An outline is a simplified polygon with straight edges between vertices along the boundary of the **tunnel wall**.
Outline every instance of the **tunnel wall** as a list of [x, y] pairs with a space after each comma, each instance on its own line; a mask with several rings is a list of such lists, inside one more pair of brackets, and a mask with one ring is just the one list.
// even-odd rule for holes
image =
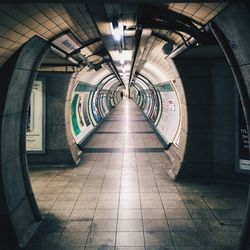
[[[78, 81], [76, 84], [72, 95], [70, 107], [71, 131], [75, 142], [82, 148], [87, 141], [90, 137], [101, 124], [110, 113], [115, 106], [119, 103], [121, 99], [120, 92], [121, 88], [117, 82], [111, 83], [113, 82], [107, 81], [101, 81], [99, 84], [95, 85], [81, 81]], [[111, 84], [108, 89], [104, 87]]]
[[37, 77], [44, 80], [46, 87], [46, 123], [45, 154], [28, 154], [28, 160], [29, 164], [33, 166], [53, 165], [58, 166], [74, 166], [79, 162], [80, 158], [80, 151], [77, 146], [73, 139], [71, 132], [70, 123], [70, 107], [71, 97], [76, 77], [76, 74], [69, 73], [53, 72], [40, 72]]
[[234, 87], [234, 81], [232, 73], [225, 59], [221, 58], [177, 58], [174, 60], [183, 84], [183, 91], [179, 88], [182, 109], [188, 112], [182, 112], [182, 126], [180, 144], [178, 148], [173, 144], [167, 152], [169, 156], [169, 164], [171, 167], [170, 173], [173, 178], [194, 177], [211, 178], [233, 180], [241, 180], [245, 178], [240, 174], [235, 173], [235, 153], [234, 122], [235, 108], [234, 103], [236, 91]]
[[28, 175], [25, 141], [26, 121], [29, 99], [33, 83], [36, 77], [38, 69], [43, 57], [47, 53], [48, 47], [47, 42], [40, 38], [35, 36], [9, 59], [5, 65], [1, 68], [0, 75], [1, 82], [0, 117], [0, 134], [1, 138], [0, 153], [0, 245], [0, 249], [11, 249], [11, 245], [24, 246], [33, 235], [38, 226], [41, 217], [38, 209], [30, 183]]

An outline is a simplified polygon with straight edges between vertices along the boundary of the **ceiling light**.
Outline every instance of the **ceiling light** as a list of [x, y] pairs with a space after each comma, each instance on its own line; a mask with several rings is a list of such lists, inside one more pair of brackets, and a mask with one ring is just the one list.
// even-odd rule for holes
[[111, 28], [111, 32], [115, 40], [116, 41], [120, 41], [122, 39], [123, 33], [123, 27], [122, 23], [117, 20], [115, 20], [110, 24]]

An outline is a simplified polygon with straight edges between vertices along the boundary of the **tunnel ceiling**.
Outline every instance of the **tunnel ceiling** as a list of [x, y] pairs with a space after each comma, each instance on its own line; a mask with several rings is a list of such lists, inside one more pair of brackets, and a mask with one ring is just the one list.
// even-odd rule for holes
[[[19, 48], [33, 36], [37, 35], [48, 41], [51, 49], [41, 65], [47, 70], [54, 67], [70, 67], [74, 70], [93, 71], [100, 73], [105, 72], [103, 77], [110, 73], [114, 74], [120, 83], [128, 84], [133, 81], [136, 72], [142, 72], [144, 65], [148, 63], [156, 67], [161, 65], [164, 58], [183, 45], [190, 47], [207, 44], [211, 45], [214, 42], [210, 35], [203, 27], [228, 5], [228, 3], [215, 2], [205, 3], [178, 3], [174, 3], [150, 5], [146, 4], [90, 3], [65, 3], [11, 4], [0, 4], [0, 67]], [[71, 36], [77, 45], [75, 48], [66, 52], [57, 46], [55, 41], [65, 34]], [[117, 29], [121, 36], [118, 41], [114, 37]], [[166, 53], [162, 53], [164, 44]]]

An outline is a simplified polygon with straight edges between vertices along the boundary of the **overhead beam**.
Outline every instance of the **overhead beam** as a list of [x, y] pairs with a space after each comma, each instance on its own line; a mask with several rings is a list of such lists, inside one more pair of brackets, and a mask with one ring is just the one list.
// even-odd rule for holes
[[[208, 32], [203, 29], [203, 25], [189, 17], [183, 15], [164, 8], [152, 5], [143, 5], [143, 17], [141, 21], [141, 25], [145, 28], [158, 29], [167, 30], [176, 33], [183, 32], [193, 37], [198, 41], [202, 43], [206, 43], [214, 40], [213, 36]], [[200, 28], [197, 27], [199, 24]]]
[[82, 49], [91, 45], [97, 42], [101, 41], [101, 38], [99, 37], [91, 39], [90, 39], [84, 42], [83, 42], [81, 47], [67, 55], [70, 56], [74, 55], [78, 53], [82, 50]]
[[115, 65], [109, 52], [110, 42], [110, 40], [107, 40], [107, 27], [109, 27], [109, 22], [105, 9], [103, 2], [102, 2], [98, 5], [97, 5], [93, 2], [92, 4], [92, 2], [86, 5], [89, 13], [95, 25], [100, 37], [103, 44], [107, 50], [107, 54], [111, 60], [109, 64], [109, 65], [111, 69], [117, 77], [118, 81], [124, 84], [122, 79], [121, 78]]
[[147, 43], [148, 39], [150, 36], [152, 31], [149, 29], [143, 29], [145, 30], [138, 29], [136, 32], [136, 37], [135, 48], [134, 50], [132, 63], [130, 75], [129, 82], [129, 86], [133, 80], [134, 75], [136, 71], [138, 63], [139, 62], [144, 50]]

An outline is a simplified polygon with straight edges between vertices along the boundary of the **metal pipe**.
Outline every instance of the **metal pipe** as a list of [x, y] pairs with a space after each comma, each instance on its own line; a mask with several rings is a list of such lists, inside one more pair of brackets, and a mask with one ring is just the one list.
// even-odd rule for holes
[[[190, 48], [186, 45], [184, 44], [182, 45], [171, 53], [168, 57], [172, 59], [173, 58], [180, 54], [181, 53], [188, 48]], [[187, 42], [191, 45], [197, 42], [197, 40], [195, 38], [191, 37]]]

